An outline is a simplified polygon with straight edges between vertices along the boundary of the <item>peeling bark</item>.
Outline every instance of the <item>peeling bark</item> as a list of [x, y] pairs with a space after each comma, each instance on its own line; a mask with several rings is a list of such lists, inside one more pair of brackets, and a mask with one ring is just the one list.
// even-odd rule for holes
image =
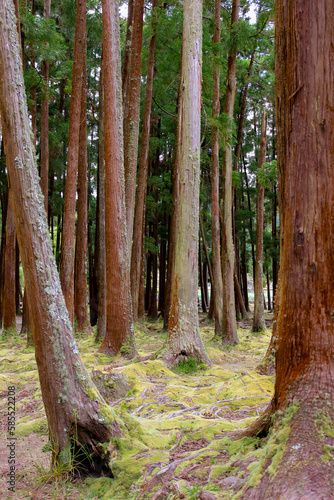
[[103, 57], [104, 114], [105, 122], [105, 210], [108, 215], [106, 219], [106, 254], [107, 290], [106, 333], [102, 344], [99, 350], [113, 356], [121, 350], [124, 354], [135, 355], [130, 280], [130, 271], [127, 240], [127, 232], [125, 198], [122, 106], [120, 52], [119, 25], [118, 2], [102, 1]]
[[49, 234], [30, 131], [20, 56], [20, 48], [15, 25], [15, 14], [12, 2], [8, 0], [0, 0], [0, 8], [4, 22], [0, 22], [0, 107], [3, 126], [7, 164], [11, 185], [11, 193], [19, 247], [26, 282], [30, 296], [35, 298], [34, 307], [30, 310], [36, 357], [44, 405], [48, 421], [52, 443], [55, 453], [64, 462], [69, 459], [70, 437], [74, 438], [74, 448], [79, 448], [86, 444], [94, 454], [93, 461], [98, 453], [97, 443], [102, 443], [109, 440], [113, 433], [111, 423], [116, 424], [114, 415], [97, 391], [81, 361], [61, 289]]
[[[230, 145], [226, 145], [223, 157], [223, 180], [222, 229], [222, 261], [223, 283], [223, 332], [222, 339], [225, 344], [234, 344], [238, 342], [235, 307], [234, 282], [234, 271], [235, 253], [233, 241], [232, 220], [232, 150]], [[226, 87], [224, 112], [228, 115], [232, 124], [233, 118], [236, 84], [235, 80], [236, 62], [236, 50], [234, 49], [229, 51], [228, 59], [227, 80]], [[238, 22], [239, 14], [240, 0], [233, 0], [232, 7], [231, 24], [231, 28]]]
[[[139, 163], [136, 203], [135, 209], [133, 233], [133, 240], [131, 256], [131, 289], [133, 309], [134, 321], [138, 318], [138, 305], [141, 265], [141, 256], [142, 248], [145, 207], [148, 165], [149, 142], [151, 123], [151, 107], [153, 91], [154, 67], [156, 36], [156, 21], [152, 20], [153, 33], [150, 39], [149, 50], [147, 73], [144, 111], [142, 137], [141, 138], [141, 147]], [[158, 0], [152, 0], [152, 9], [156, 8], [158, 4]]]
[[74, 319], [74, 275], [75, 253], [75, 214], [79, 148], [80, 117], [81, 109], [81, 94], [83, 75], [83, 52], [85, 47], [86, 31], [86, 0], [77, 0], [77, 10], [75, 32], [73, 64], [69, 132], [66, 182], [64, 204], [63, 224], [61, 248], [60, 277], [62, 288], [70, 318], [72, 323]]
[[276, 59], [275, 63], [276, 81], [277, 153], [278, 162], [281, 229], [280, 306], [277, 332], [276, 379], [271, 414], [276, 410], [274, 432], [279, 426], [279, 409], [283, 414], [292, 402], [296, 411], [289, 424], [288, 438], [274, 475], [270, 478], [267, 470], [271, 460], [262, 468], [259, 485], [244, 492], [244, 499], [266, 499], [333, 498], [333, 473], [334, 373], [334, 326], [333, 315], [334, 293], [334, 256], [332, 243], [334, 234], [334, 95], [332, 89], [334, 78], [334, 19], [331, 1], [276, 0], [275, 23]]
[[74, 295], [74, 314], [76, 319], [78, 332], [82, 332], [88, 329], [87, 302], [87, 248], [88, 240], [87, 235], [88, 213], [88, 193], [87, 164], [87, 117], [86, 62], [86, 52], [85, 48], [83, 52], [84, 64], [82, 87], [81, 92], [81, 109], [80, 120], [79, 143], [78, 172], [78, 187], [77, 192], [78, 196], [77, 209], [76, 251], [75, 252], [75, 272]]
[[202, 1], [184, 0], [184, 17], [183, 21], [181, 78], [179, 110], [179, 136], [180, 156], [177, 188], [178, 204], [176, 230], [175, 266], [166, 349], [166, 355], [168, 363], [177, 362], [178, 355], [184, 350], [188, 356], [210, 363], [200, 336], [198, 320], [198, 256], [199, 200], [200, 146], [201, 77], [202, 49]]
[[[212, 220], [211, 228], [212, 234], [212, 257], [213, 279], [211, 283], [213, 289], [215, 326], [215, 337], [220, 338], [223, 334], [223, 289], [221, 251], [220, 238], [219, 215], [219, 133], [217, 125], [212, 125], [212, 150], [211, 173]], [[212, 117], [218, 119], [220, 111], [220, 102], [219, 95], [220, 83], [219, 79], [220, 75], [220, 69], [217, 51], [214, 45], [220, 43], [220, 24], [221, 0], [215, 0], [214, 31], [214, 36], [213, 40], [214, 44], [213, 81], [213, 92]]]
[[139, 126], [140, 94], [141, 59], [143, 32], [143, 24], [144, 0], [134, 0], [134, 6], [132, 32], [131, 57], [129, 81], [128, 104], [128, 114], [126, 118], [126, 130], [124, 156], [125, 194], [127, 227], [128, 249], [129, 257], [131, 257], [131, 252], [133, 231], [137, 167], [138, 145]]
[[[9, 187], [8, 205], [7, 214], [6, 246], [5, 257], [4, 284], [3, 301], [2, 305], [3, 309], [2, 326], [4, 332], [9, 329], [13, 329], [16, 333], [16, 309], [15, 290], [16, 281], [15, 276], [16, 244], [16, 235], [14, 213], [11, 198], [11, 188]], [[9, 160], [7, 156], [7, 169], [9, 172], [8, 162]]]

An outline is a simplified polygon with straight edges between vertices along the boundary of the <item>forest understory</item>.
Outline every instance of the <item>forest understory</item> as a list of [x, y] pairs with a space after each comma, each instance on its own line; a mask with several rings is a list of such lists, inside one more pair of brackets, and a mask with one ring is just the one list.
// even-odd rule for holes
[[[64, 470], [59, 466], [50, 471], [51, 452], [38, 375], [33, 348], [26, 348], [26, 339], [19, 336], [2, 342], [1, 351], [0, 396], [5, 398], [8, 386], [15, 386], [16, 398], [16, 448], [17, 478], [16, 491], [6, 496], [6, 475], [8, 471], [6, 440], [0, 439], [0, 480], [1, 498], [30, 499], [102, 499], [129, 500], [134, 499], [175, 500], [180, 498], [207, 500], [241, 498], [248, 486], [254, 485], [261, 476], [261, 457], [267, 453], [268, 439], [248, 438], [233, 440], [233, 431], [246, 428], [267, 406], [273, 394], [273, 376], [260, 375], [256, 369], [266, 352], [271, 333], [270, 329], [260, 334], [250, 334], [251, 322], [238, 322], [239, 344], [233, 347], [224, 347], [212, 341], [214, 334], [214, 327], [203, 313], [200, 317], [200, 329], [207, 352], [213, 364], [210, 368], [190, 362], [183, 358], [172, 372], [161, 360], [144, 360], [162, 347], [166, 338], [162, 321], [137, 323], [135, 327], [137, 349], [142, 360], [129, 360], [120, 355], [112, 359], [98, 352], [93, 335], [76, 334], [80, 355], [102, 394], [126, 424], [129, 434], [114, 438], [111, 470], [114, 477], [82, 477], [83, 469], [76, 469], [74, 456], [72, 466]], [[5, 435], [7, 407], [5, 400], [0, 407], [1, 420], [0, 437]], [[273, 314], [266, 313], [267, 326], [272, 324]]]

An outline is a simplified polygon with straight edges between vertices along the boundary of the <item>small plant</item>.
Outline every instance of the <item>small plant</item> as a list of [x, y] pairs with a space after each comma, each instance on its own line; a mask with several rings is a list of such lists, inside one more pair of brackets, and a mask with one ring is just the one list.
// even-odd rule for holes
[[199, 370], [203, 370], [206, 369], [206, 365], [202, 362], [199, 361], [194, 358], [188, 357], [187, 360], [180, 360], [177, 365], [176, 368], [176, 372], [178, 373], [182, 373], [186, 374], [195, 372]]
[[197, 500], [199, 497], [199, 492], [203, 489], [201, 485], [194, 485], [190, 488], [186, 488], [187, 491], [189, 496], [187, 496], [187, 499], [190, 500]]

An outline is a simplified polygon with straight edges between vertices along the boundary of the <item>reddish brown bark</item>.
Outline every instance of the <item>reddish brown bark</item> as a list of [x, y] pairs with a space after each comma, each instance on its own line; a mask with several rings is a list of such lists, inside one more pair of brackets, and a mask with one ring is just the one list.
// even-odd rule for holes
[[[232, 153], [231, 146], [227, 143], [223, 156], [223, 189], [222, 218], [222, 260], [223, 282], [223, 341], [228, 344], [233, 344], [238, 342], [237, 327], [235, 313], [234, 276], [235, 250], [234, 250], [232, 226]], [[233, 118], [236, 84], [235, 80], [236, 64], [236, 49], [234, 48], [229, 50], [228, 58], [227, 79], [226, 86], [224, 111], [232, 124]], [[232, 5], [231, 28], [238, 23], [239, 15], [240, 0], [233, 0]]]
[[128, 244], [129, 256], [131, 256], [131, 251], [133, 231], [135, 199], [136, 183], [139, 127], [140, 95], [141, 61], [141, 57], [143, 33], [143, 24], [144, 0], [134, 0], [134, 6], [132, 32], [131, 55], [128, 98], [128, 112], [126, 120], [126, 130], [124, 156], [125, 194], [127, 229]]
[[[15, 26], [15, 15], [12, 1], [0, 0], [0, 11], [4, 22], [0, 23], [0, 108], [3, 127], [8, 171], [19, 247], [26, 283], [31, 297], [34, 297], [34, 307], [30, 308], [35, 348], [35, 352], [44, 404], [50, 430], [52, 445], [57, 456], [61, 451], [60, 460], [64, 462], [69, 461], [70, 436], [76, 436], [76, 448], [87, 444], [90, 450], [98, 453], [95, 444], [109, 440], [113, 433], [110, 425], [114, 420], [114, 416], [92, 383], [79, 355], [66, 308], [52, 251], [37, 169], [30, 133], [20, 55], [20, 48]], [[102, 417], [101, 408], [109, 414], [110, 424]]]
[[102, 0], [103, 54], [104, 115], [105, 119], [105, 191], [106, 224], [107, 300], [107, 314], [106, 335], [99, 350], [115, 356], [121, 349], [126, 354], [133, 355], [135, 351], [133, 326], [130, 281], [130, 270], [128, 254], [123, 161], [123, 125], [122, 116], [119, 26], [118, 3]]
[[[2, 217], [1, 230], [1, 238], [0, 261], [0, 323], [2, 326], [3, 308], [4, 281], [5, 269], [5, 263], [6, 241], [6, 231], [7, 219], [8, 197], [8, 192], [1, 194], [1, 213]], [[4, 146], [2, 140], [1, 149], [1, 160], [5, 159], [4, 158]]]
[[[277, 333], [276, 380], [272, 409], [285, 411], [291, 402], [297, 410], [289, 424], [290, 432], [275, 474], [270, 480], [264, 467], [260, 484], [255, 488], [245, 491], [244, 498], [250, 499], [309, 498], [333, 498], [333, 450], [334, 392], [334, 326], [333, 315], [334, 293], [334, 256], [332, 243], [334, 234], [334, 95], [332, 91], [334, 76], [334, 20], [331, 1], [276, 0], [276, 59], [275, 63], [276, 87], [277, 147], [281, 228], [280, 304]], [[279, 417], [276, 412], [277, 424], [273, 431], [279, 430]]]
[[87, 159], [87, 117], [86, 74], [85, 51], [84, 52], [84, 63], [83, 80], [81, 94], [81, 106], [80, 123], [79, 144], [78, 183], [77, 222], [76, 241], [75, 264], [74, 312], [78, 331], [82, 332], [88, 329], [87, 302], [87, 253], [88, 237], [87, 233], [88, 225], [88, 200]]
[[[211, 285], [213, 290], [215, 326], [215, 337], [221, 337], [223, 333], [223, 288], [221, 258], [220, 231], [219, 220], [219, 133], [218, 126], [214, 124], [212, 127], [212, 150], [211, 173], [212, 220], [211, 228], [212, 234], [212, 257], [213, 279]], [[214, 33], [213, 42], [214, 46], [213, 81], [213, 92], [212, 115], [213, 119], [218, 119], [220, 111], [220, 98], [219, 92], [220, 86], [220, 68], [217, 51], [215, 48], [220, 42], [220, 23], [221, 1], [215, 0]]]
[[[16, 319], [15, 280], [16, 240], [15, 222], [11, 198], [11, 188], [9, 188], [7, 219], [6, 244], [4, 280], [3, 309], [2, 327], [4, 331], [8, 329], [14, 329], [16, 332]], [[8, 164], [7, 169], [8, 171]]]
[[69, 315], [72, 323], [74, 318], [74, 281], [75, 241], [75, 213], [77, 182], [79, 147], [80, 116], [81, 110], [81, 92], [83, 77], [83, 52], [85, 48], [86, 30], [86, 0], [77, 0], [77, 7], [74, 48], [70, 113], [69, 128], [69, 136], [66, 179], [61, 250], [60, 273], [61, 285]]
[[[266, 328], [264, 317], [263, 288], [263, 234], [264, 212], [264, 187], [258, 182], [257, 191], [257, 215], [256, 238], [256, 249], [255, 270], [254, 293], [254, 310], [252, 330], [254, 332], [264, 331]], [[260, 153], [259, 167], [261, 169], [266, 159], [266, 145], [267, 141], [266, 137], [267, 115], [265, 111], [263, 111], [262, 116], [261, 130]]]
[[[131, 257], [131, 289], [133, 309], [134, 321], [138, 316], [138, 303], [140, 279], [141, 267], [141, 257], [143, 233], [143, 226], [145, 211], [146, 187], [147, 183], [148, 161], [149, 143], [151, 119], [151, 107], [153, 91], [154, 65], [156, 38], [156, 22], [153, 17], [152, 25], [153, 33], [150, 39], [147, 72], [145, 100], [142, 135], [141, 140], [141, 148], [139, 164], [136, 201], [133, 232], [133, 239]], [[152, 9], [156, 9], [159, 0], [152, 0]]]
[[[44, 85], [42, 94], [41, 111], [41, 157], [40, 170], [41, 186], [44, 199], [44, 207], [47, 213], [48, 211], [48, 188], [49, 166], [49, 93], [49, 63], [43, 59], [42, 64], [42, 76]], [[44, 0], [44, 19], [50, 19], [51, 7], [51, 0]]]
[[126, 129], [128, 110], [129, 98], [128, 100], [129, 86], [129, 75], [131, 56], [131, 42], [133, 26], [132, 24], [133, 20], [133, 8], [134, 0], [128, 0], [128, 11], [127, 26], [125, 43], [124, 50], [124, 54], [122, 72], [122, 92], [123, 114], [123, 135], [125, 141], [126, 133]]
[[98, 318], [96, 340], [103, 339], [106, 331], [106, 289], [107, 285], [106, 280], [106, 237], [105, 226], [106, 222], [105, 213], [105, 153], [104, 130], [104, 110], [103, 75], [102, 69], [101, 72], [99, 86], [99, 159], [98, 168], [97, 191], [97, 207], [96, 236], [96, 246], [95, 261], [97, 274], [98, 296]]

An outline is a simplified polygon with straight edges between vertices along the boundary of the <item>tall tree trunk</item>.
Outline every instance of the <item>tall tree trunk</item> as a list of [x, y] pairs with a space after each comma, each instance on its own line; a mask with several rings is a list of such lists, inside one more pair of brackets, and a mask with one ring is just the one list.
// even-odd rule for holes
[[62, 237], [60, 271], [60, 279], [66, 304], [72, 324], [74, 319], [74, 277], [75, 247], [75, 214], [77, 183], [79, 148], [80, 116], [81, 112], [81, 93], [83, 78], [83, 54], [85, 49], [86, 31], [86, 0], [77, 0], [77, 6], [74, 48], [71, 97], [67, 167], [65, 194]]
[[127, 240], [127, 232], [125, 198], [123, 143], [123, 129], [121, 91], [121, 69], [120, 48], [118, 2], [102, 1], [103, 56], [103, 77], [104, 99], [105, 140], [105, 210], [108, 215], [106, 219], [106, 245], [107, 301], [106, 332], [103, 342], [99, 350], [115, 356], [121, 349], [124, 354], [134, 355], [135, 351], [130, 282], [130, 270]]
[[250, 63], [249, 64], [247, 73], [246, 82], [243, 92], [242, 96], [240, 112], [238, 128], [237, 134], [236, 143], [234, 154], [234, 159], [233, 168], [236, 172], [238, 164], [241, 151], [242, 139], [243, 127], [246, 109], [248, 89], [250, 81], [251, 72], [254, 60], [255, 54], [255, 48], [251, 55]]
[[[276, 80], [277, 146], [281, 224], [280, 307], [277, 331], [278, 347], [276, 358], [276, 380], [271, 412], [277, 412], [272, 433], [273, 439], [280, 431], [286, 434], [284, 446], [275, 466], [275, 474], [270, 479], [267, 467], [274, 463], [269, 454], [257, 476], [262, 479], [256, 488], [245, 490], [244, 498], [251, 499], [266, 498], [275, 500], [281, 498], [333, 498], [333, 476], [334, 368], [334, 328], [333, 315], [334, 293], [334, 257], [333, 248], [334, 226], [334, 179], [333, 174], [334, 152], [334, 95], [332, 89], [334, 77], [334, 21], [331, 1], [276, 0], [275, 23], [276, 60], [275, 64]], [[269, 414], [268, 423], [274, 421]]]
[[272, 308], [271, 301], [270, 284], [269, 274], [269, 272], [267, 269], [266, 277], [267, 275], [267, 289], [268, 305], [268, 309], [270, 312]]
[[[145, 212], [146, 187], [147, 183], [148, 160], [151, 114], [151, 107], [153, 91], [154, 68], [154, 64], [156, 40], [156, 20], [152, 22], [153, 33], [150, 39], [148, 60], [146, 86], [143, 126], [141, 141], [141, 146], [138, 175], [136, 203], [135, 209], [133, 233], [133, 239], [131, 257], [131, 288], [134, 322], [138, 316], [138, 302], [141, 267], [141, 257], [143, 234], [143, 224]], [[158, 0], [152, 0], [152, 9], [156, 9], [158, 4]]]
[[[158, 310], [162, 312], [163, 316], [164, 308], [165, 289], [166, 281], [166, 241], [163, 239], [161, 239], [160, 242], [159, 268], [159, 295]], [[166, 228], [167, 222], [167, 217], [165, 212], [164, 217], [164, 221], [163, 223]]]
[[133, 230], [136, 183], [138, 147], [139, 121], [140, 101], [141, 58], [143, 31], [144, 0], [134, 0], [134, 6], [132, 32], [131, 55], [128, 100], [128, 114], [126, 120], [126, 131], [124, 157], [125, 187], [126, 218], [127, 222], [127, 229], [128, 247], [129, 257], [131, 253]]
[[[5, 263], [6, 241], [7, 214], [8, 204], [8, 190], [6, 193], [2, 193], [1, 198], [1, 239], [0, 262], [0, 323], [2, 326], [3, 314], [3, 303], [5, 276]], [[4, 158], [3, 142], [2, 140], [1, 149], [1, 160], [5, 159]]]
[[[220, 238], [219, 215], [219, 132], [218, 127], [215, 123], [212, 127], [212, 150], [211, 173], [212, 218], [212, 223], [211, 227], [212, 233], [212, 257], [213, 279], [211, 283], [214, 294], [215, 336], [220, 339], [223, 334], [223, 290], [222, 267]], [[212, 118], [218, 120], [220, 109], [220, 98], [219, 94], [220, 84], [220, 66], [218, 58], [218, 52], [216, 48], [220, 42], [220, 24], [221, 0], [215, 0], [214, 35], [213, 41], [214, 43], [213, 84]]]
[[173, 280], [172, 300], [166, 346], [167, 350], [166, 355], [169, 363], [176, 363], [182, 350], [190, 357], [210, 363], [200, 336], [198, 320], [198, 265], [197, 261], [198, 245], [200, 146], [201, 83], [202, 23], [202, 1], [184, 0], [184, 11], [182, 40], [181, 87], [179, 110], [179, 117], [180, 125], [178, 129], [180, 150], [179, 175], [177, 188], [178, 192], [178, 204], [176, 230], [175, 270]]
[[8, 171], [10, 179], [11, 190], [10, 194], [13, 207], [22, 264], [30, 297], [34, 297], [34, 307], [30, 308], [36, 358], [39, 374], [44, 405], [48, 421], [53, 449], [63, 463], [70, 460], [69, 452], [71, 436], [75, 436], [75, 449], [85, 445], [94, 453], [93, 462], [98, 452], [95, 443], [108, 441], [114, 432], [107, 422], [117, 425], [112, 412], [97, 391], [81, 361], [62, 293], [52, 250], [34, 153], [30, 133], [20, 55], [20, 48], [15, 26], [15, 14], [12, 2], [8, 0], [0, 0], [0, 8], [4, 22], [0, 23], [0, 109], [3, 126]]
[[[231, 146], [227, 144], [223, 156], [223, 198], [222, 251], [223, 291], [223, 342], [227, 344], [233, 344], [238, 343], [237, 327], [236, 323], [235, 310], [234, 279], [234, 265], [235, 255], [233, 242], [232, 225], [232, 151]], [[235, 80], [236, 64], [236, 49], [230, 49], [228, 57], [227, 80], [225, 98], [225, 104], [224, 111], [232, 123], [233, 117], [236, 84]], [[240, 0], [233, 0], [232, 5], [231, 28], [238, 23], [239, 14]]]
[[[9, 188], [7, 218], [6, 246], [5, 259], [4, 285], [3, 304], [3, 319], [2, 324], [3, 332], [9, 329], [13, 329], [16, 333], [16, 299], [15, 288], [16, 283], [15, 276], [16, 244], [16, 235], [14, 214], [11, 199], [11, 193], [10, 195], [11, 188]], [[7, 154], [7, 170], [9, 173], [8, 161], [9, 163], [8, 152]], [[5, 142], [5, 147], [7, 152], [7, 147]]]
[[252, 258], [253, 279], [254, 283], [255, 281], [255, 250], [253, 240], [253, 221], [252, 214], [250, 197], [249, 188], [248, 178], [245, 160], [243, 157], [244, 170], [245, 174], [246, 188], [247, 193], [248, 209], [250, 214], [249, 223], [249, 233], [251, 242]]
[[[256, 250], [255, 271], [254, 294], [254, 310], [252, 330], [254, 332], [264, 331], [266, 328], [264, 316], [264, 304], [263, 281], [263, 234], [264, 212], [264, 188], [258, 181], [257, 206], [257, 215], [256, 238]], [[261, 169], [266, 159], [266, 145], [267, 141], [266, 137], [267, 115], [265, 111], [263, 111], [262, 116], [261, 130], [260, 157], [259, 167]]]
[[91, 226], [91, 222], [88, 222], [88, 253], [89, 275], [89, 300], [90, 318], [90, 322], [91, 326], [95, 326], [98, 321], [98, 296], [97, 283], [96, 270], [94, 264], [94, 260], [92, 244]]
[[128, 12], [127, 23], [126, 36], [124, 48], [124, 54], [122, 72], [122, 93], [123, 115], [123, 138], [125, 141], [126, 133], [126, 128], [128, 111], [129, 97], [128, 98], [129, 90], [129, 78], [131, 55], [131, 42], [133, 26], [133, 8], [134, 0], [128, 0]]
[[88, 329], [87, 302], [87, 252], [88, 204], [87, 160], [87, 99], [86, 76], [86, 51], [84, 48], [84, 66], [82, 87], [81, 94], [81, 108], [80, 121], [78, 171], [78, 188], [77, 217], [76, 245], [75, 258], [75, 277], [74, 300], [74, 314], [76, 319], [78, 332], [82, 332]]
[[98, 236], [95, 255], [97, 272], [98, 292], [98, 318], [96, 340], [103, 339], [106, 331], [106, 290], [107, 286], [106, 277], [106, 233], [105, 226], [106, 222], [105, 209], [105, 152], [104, 129], [104, 103], [103, 80], [103, 71], [101, 71], [99, 86], [99, 153], [97, 193], [98, 200], [97, 233]]
[[[40, 173], [42, 193], [44, 197], [44, 207], [47, 213], [48, 211], [48, 189], [49, 167], [49, 63], [43, 59], [42, 64], [42, 70], [43, 86], [41, 108], [41, 154]], [[44, 0], [44, 19], [50, 19], [51, 9], [51, 0]], [[47, 41], [45, 45], [48, 45]]]

